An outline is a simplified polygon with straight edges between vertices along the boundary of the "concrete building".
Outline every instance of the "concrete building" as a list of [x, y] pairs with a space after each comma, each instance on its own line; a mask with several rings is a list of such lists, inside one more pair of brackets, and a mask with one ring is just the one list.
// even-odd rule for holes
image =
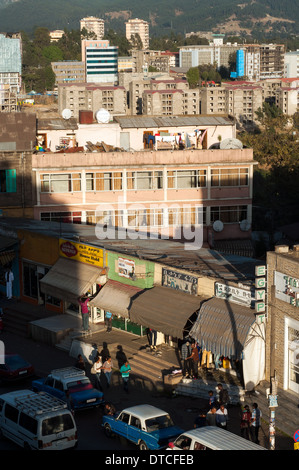
[[118, 48], [114, 46], [109, 46], [109, 41], [103, 40], [83, 40], [81, 43], [82, 60], [85, 64], [85, 77], [86, 82], [99, 83], [104, 83], [117, 84], [118, 80]]
[[10, 91], [14, 93], [19, 93], [21, 89], [22, 81], [22, 46], [20, 34], [16, 34], [12, 36], [8, 35], [0, 34], [0, 85], [9, 85]]
[[55, 75], [56, 79], [55, 83], [56, 85], [64, 83], [81, 83], [85, 81], [85, 63], [81, 61], [62, 61], [58, 62], [51, 62], [52, 69]]
[[[254, 44], [252, 45], [245, 45], [237, 49], [244, 52], [244, 58], [237, 56], [237, 60], [244, 60], [244, 67], [239, 68], [239, 65], [237, 61], [237, 72], [235, 72], [236, 78], [243, 78], [256, 81], [268, 79], [282, 78], [284, 74], [285, 46], [280, 44], [261, 44], [263, 45]], [[244, 74], [240, 77], [238, 70], [243, 70]]]
[[171, 68], [175, 67], [179, 65], [179, 54], [166, 51], [142, 50], [132, 50], [133, 73], [141, 73], [148, 74], [151, 67], [162, 73], [169, 74]]
[[139, 35], [140, 38], [142, 42], [144, 50], [149, 48], [149, 23], [146, 21], [141, 19], [135, 18], [136, 19], [132, 19], [128, 20], [125, 24], [126, 28], [126, 36], [127, 40], [131, 42], [131, 38], [137, 35]]
[[95, 114], [99, 109], [104, 108], [112, 115], [122, 115], [126, 114], [126, 92], [124, 87], [95, 83], [70, 83], [68, 84], [60, 84], [58, 87], [58, 111], [61, 116], [63, 109], [69, 109], [74, 117], [79, 120], [80, 112], [85, 110], [92, 113], [93, 118], [95, 118]]
[[62, 30], [53, 30], [55, 31], [50, 31], [50, 38], [51, 42], [56, 42], [60, 40], [64, 34], [64, 31]]
[[284, 77], [287, 78], [299, 78], [299, 50], [295, 51], [285, 53], [284, 60]]
[[299, 303], [299, 245], [294, 245], [292, 249], [288, 246], [282, 245], [276, 247], [275, 252], [267, 252], [267, 290], [268, 302], [266, 340], [267, 349], [266, 352], [266, 377], [268, 380], [272, 377], [276, 376], [279, 388], [292, 392], [299, 398], [299, 317], [298, 313]]
[[15, 112], [18, 110], [18, 106], [17, 97], [16, 93], [10, 91], [10, 87], [7, 83], [7, 85], [1, 85], [0, 83], [0, 112]]
[[186, 68], [196, 67], [202, 65], [212, 64], [216, 64], [217, 68], [223, 66], [228, 68], [230, 63], [231, 54], [235, 53], [240, 47], [237, 43], [231, 44], [232, 43], [223, 44], [223, 37], [219, 37], [215, 35], [212, 42], [209, 43], [209, 45], [197, 45], [187, 46], [180, 48], [179, 55], [179, 67]]
[[80, 30], [81, 32], [84, 27], [86, 29], [88, 33], [94, 33], [95, 35], [95, 39], [100, 40], [102, 40], [104, 36], [105, 31], [105, 27], [104, 20], [99, 18], [93, 17], [86, 17], [80, 20]]

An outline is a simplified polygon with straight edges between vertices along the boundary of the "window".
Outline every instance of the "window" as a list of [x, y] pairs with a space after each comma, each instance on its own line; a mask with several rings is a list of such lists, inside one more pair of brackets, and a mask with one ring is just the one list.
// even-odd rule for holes
[[248, 172], [248, 168], [236, 168], [232, 169], [211, 169], [211, 186], [248, 186], [249, 176]]
[[122, 190], [122, 172], [108, 173], [109, 172], [104, 173], [100, 173], [96, 172], [97, 173], [86, 173], [86, 191], [111, 191]]
[[73, 420], [70, 414], [62, 414], [50, 418], [44, 419], [42, 423], [42, 436], [46, 436], [74, 429], [74, 425]]
[[40, 217], [42, 221], [47, 221], [63, 223], [74, 223], [81, 224], [81, 212], [44, 212], [40, 214]]
[[22, 427], [33, 434], [36, 434], [37, 432], [37, 423], [36, 419], [33, 418], [25, 414], [26, 413], [21, 412], [20, 414], [20, 418], [19, 423]]
[[61, 381], [56, 379], [55, 381], [55, 385], [54, 388], [58, 390], [63, 391], [63, 385]]
[[169, 189], [186, 189], [197, 188], [206, 186], [206, 170], [174, 170], [167, 172], [167, 183]]
[[163, 189], [163, 171], [129, 171], [127, 174], [127, 189], [140, 190]]
[[185, 206], [187, 207], [168, 207], [168, 222], [170, 226], [194, 225], [199, 225], [206, 224], [206, 207], [201, 206], [197, 206], [193, 207]]
[[23, 262], [23, 291], [24, 295], [32, 298], [37, 299], [38, 295], [38, 290], [37, 281], [38, 275], [37, 270], [37, 266], [26, 262]]
[[16, 423], [18, 422], [19, 411], [14, 407], [8, 404], [6, 404], [5, 409], [5, 418], [6, 418]]
[[139, 429], [141, 429], [141, 424], [140, 419], [134, 416], [131, 416], [131, 420], [130, 425], [135, 427]]
[[221, 220], [224, 223], [238, 223], [242, 221], [243, 220], [247, 219], [247, 206], [245, 205], [243, 206], [225, 206], [211, 207], [211, 221], [212, 223], [217, 220]]
[[81, 173], [71, 173], [69, 174], [43, 174], [40, 176], [41, 180], [41, 193], [59, 193], [74, 192], [81, 191]]
[[16, 192], [16, 172], [15, 168], [10, 170], [0, 170], [0, 193], [7, 193]]
[[130, 419], [130, 415], [127, 413], [122, 413], [119, 418], [119, 420], [123, 422], [128, 424]]

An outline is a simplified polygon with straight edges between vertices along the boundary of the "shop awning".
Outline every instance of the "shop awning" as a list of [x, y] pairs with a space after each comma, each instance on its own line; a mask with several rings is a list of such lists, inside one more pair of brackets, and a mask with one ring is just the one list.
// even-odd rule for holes
[[94, 299], [90, 301], [90, 305], [96, 307], [101, 308], [114, 314], [122, 316], [128, 319], [129, 315], [128, 311], [133, 297], [139, 294], [143, 290], [132, 286], [123, 284], [119, 282], [111, 280], [108, 280]]
[[191, 295], [172, 289], [165, 287], [157, 286], [143, 292], [136, 298], [132, 300], [132, 305], [129, 312], [130, 320], [143, 326], [151, 328], [168, 335], [179, 338], [183, 338], [185, 327], [190, 317], [200, 308], [203, 298]]
[[56, 298], [69, 301], [73, 303], [77, 303], [79, 297], [85, 294], [89, 289], [101, 276], [103, 268], [93, 266], [77, 261], [64, 258], [60, 258], [44, 277], [41, 279], [40, 283], [41, 291], [46, 294]]
[[251, 327], [255, 321], [255, 315], [254, 311], [248, 307], [243, 306], [217, 298], [213, 298], [204, 302], [199, 312], [198, 317], [190, 332], [190, 336], [199, 342], [202, 348], [212, 352], [213, 354], [217, 354], [229, 357], [234, 356], [239, 358], [243, 349], [249, 332]]
[[3, 267], [4, 266], [10, 263], [15, 258], [16, 254], [15, 250], [12, 249], [13, 245], [16, 245], [18, 242], [18, 240], [8, 237], [4, 236], [0, 236], [0, 263]]

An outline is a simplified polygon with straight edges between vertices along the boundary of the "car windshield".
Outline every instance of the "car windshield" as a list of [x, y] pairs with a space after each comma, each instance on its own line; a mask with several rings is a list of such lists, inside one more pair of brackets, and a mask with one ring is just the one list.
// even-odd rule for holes
[[161, 429], [167, 428], [173, 426], [174, 424], [172, 420], [169, 415], [164, 415], [160, 416], [148, 419], [145, 421], [147, 432], [152, 432]]
[[5, 363], [7, 367], [11, 370], [17, 370], [23, 368], [29, 367], [30, 365], [29, 363], [19, 356], [17, 355], [8, 355], [10, 356], [5, 356]]
[[67, 384], [67, 389], [72, 393], [85, 390], [92, 389], [93, 387], [89, 379], [88, 378], [84, 378], [79, 380], [73, 381]]

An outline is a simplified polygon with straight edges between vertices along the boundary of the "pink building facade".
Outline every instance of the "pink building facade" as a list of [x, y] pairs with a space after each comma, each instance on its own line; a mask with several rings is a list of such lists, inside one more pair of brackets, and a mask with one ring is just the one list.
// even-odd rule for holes
[[178, 239], [183, 239], [182, 226], [195, 227], [199, 226], [203, 228], [203, 241], [211, 244], [211, 240], [238, 239], [247, 239], [250, 235], [252, 212], [253, 169], [255, 164], [252, 149], [233, 149], [225, 150], [150, 151], [95, 153], [69, 153], [63, 154], [47, 153], [33, 155], [32, 167], [35, 174], [37, 197], [37, 204], [34, 208], [34, 218], [39, 220], [96, 225], [162, 235], [166, 237]]

